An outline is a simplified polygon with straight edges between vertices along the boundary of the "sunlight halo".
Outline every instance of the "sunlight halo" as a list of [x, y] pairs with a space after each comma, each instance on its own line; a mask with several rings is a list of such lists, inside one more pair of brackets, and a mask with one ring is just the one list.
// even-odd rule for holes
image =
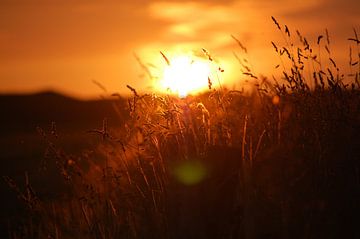
[[210, 63], [202, 59], [192, 59], [191, 57], [183, 55], [184, 56], [177, 56], [169, 60], [169, 65], [165, 66], [163, 71], [163, 75], [159, 85], [161, 91], [169, 91], [181, 97], [185, 97], [189, 94], [198, 92], [204, 90], [208, 87], [209, 78], [211, 74], [211, 68]]

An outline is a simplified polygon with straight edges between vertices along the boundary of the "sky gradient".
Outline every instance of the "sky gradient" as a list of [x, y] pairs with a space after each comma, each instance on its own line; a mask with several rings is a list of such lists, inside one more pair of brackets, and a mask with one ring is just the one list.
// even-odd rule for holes
[[325, 28], [329, 29], [334, 53], [343, 63], [348, 54], [348, 43], [346, 39], [352, 36], [354, 27], [360, 33], [360, 1], [356, 0], [262, 0], [220, 1], [211, 0], [195, 1], [152, 1], [146, 0], [128, 1], [102, 0], [0, 0], [0, 93], [24, 93], [45, 90], [54, 90], [71, 95], [84, 98], [95, 96], [101, 94], [101, 89], [91, 82], [95, 80], [105, 86], [110, 93], [117, 92], [122, 93], [127, 92], [127, 84], [141, 90], [150, 89], [151, 83], [142, 70], [134, 56], [138, 56], [156, 72], [164, 62], [158, 51], [162, 51], [169, 55], [201, 50], [203, 47], [211, 52], [225, 70], [224, 80], [231, 85], [234, 81], [241, 81], [233, 54], [238, 48], [236, 42], [229, 36], [234, 34], [247, 48], [256, 72], [266, 74], [271, 71], [274, 64], [275, 55], [271, 47], [270, 41], [282, 40], [270, 18], [275, 15], [279, 22], [286, 24], [293, 30], [298, 29], [314, 43], [318, 35], [323, 34]]

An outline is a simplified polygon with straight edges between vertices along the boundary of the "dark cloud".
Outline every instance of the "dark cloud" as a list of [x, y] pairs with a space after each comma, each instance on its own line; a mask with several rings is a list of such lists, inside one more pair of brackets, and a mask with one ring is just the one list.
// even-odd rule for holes
[[[0, 60], [9, 60], [13, 58], [66, 57], [103, 54], [105, 53], [118, 52], [128, 47], [135, 42], [148, 38], [161, 31], [161, 27], [153, 20], [146, 16], [145, 9], [136, 8], [132, 5], [127, 5], [116, 3], [107, 5], [87, 4], [83, 5], [79, 3], [90, 2], [81, 0], [73, 4], [69, 3], [60, 5], [44, 4], [7, 5], [0, 8]], [[34, 3], [43, 2], [39, 0]]]
[[177, 3], [191, 2], [215, 4], [220, 5], [228, 4], [238, 1], [236, 0], [129, 0], [125, 1], [113, 0], [49, 0], [1, 0], [0, 5], [17, 5], [21, 4], [36, 5], [42, 4], [53, 5], [76, 4], [101, 4], [118, 3], [120, 2], [124, 4], [141, 5], [146, 5], [155, 2], [179, 2]]
[[360, 0], [345, 0], [341, 1], [337, 0], [325, 0], [327, 1], [322, 1], [318, 4], [310, 8], [304, 9], [299, 10], [295, 8], [288, 12], [284, 12], [284, 16], [291, 18], [298, 18], [306, 21], [310, 18], [312, 20], [317, 19], [326, 23], [326, 21], [338, 21], [339, 23], [353, 21], [358, 20], [353, 24], [360, 24]]

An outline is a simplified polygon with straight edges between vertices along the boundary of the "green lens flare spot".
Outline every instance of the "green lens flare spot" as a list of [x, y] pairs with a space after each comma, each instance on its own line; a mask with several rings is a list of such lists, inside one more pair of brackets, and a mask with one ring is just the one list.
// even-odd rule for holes
[[182, 183], [188, 185], [193, 185], [201, 182], [206, 177], [207, 171], [205, 167], [201, 162], [197, 161], [183, 161], [176, 165], [174, 170], [174, 174], [177, 180]]

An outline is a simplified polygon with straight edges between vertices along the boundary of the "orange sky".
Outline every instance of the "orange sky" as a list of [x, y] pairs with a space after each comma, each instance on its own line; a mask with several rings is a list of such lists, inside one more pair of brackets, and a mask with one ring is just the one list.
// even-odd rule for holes
[[144, 75], [134, 57], [135, 52], [143, 61], [159, 66], [163, 63], [159, 50], [170, 55], [183, 52], [197, 51], [203, 48], [208, 49], [225, 69], [224, 80], [233, 85], [233, 80], [239, 80], [232, 53], [238, 50], [236, 42], [229, 35], [234, 35], [248, 47], [250, 57], [256, 72], [267, 74], [274, 65], [274, 54], [269, 41], [281, 39], [281, 35], [276, 30], [270, 17], [275, 16], [281, 23], [285, 23], [292, 29], [298, 29], [313, 41], [325, 28], [329, 29], [334, 50], [340, 58], [348, 55], [348, 43], [346, 39], [352, 36], [353, 26], [360, 32], [360, 0], [252, 0], [230, 1], [201, 0], [195, 1], [103, 0], [0, 0], [0, 93], [29, 92], [51, 89], [79, 97], [91, 97], [99, 95], [101, 91], [91, 80], [101, 82], [111, 93], [116, 92], [122, 93], [127, 92], [126, 83], [138, 89], [146, 89], [152, 84]]

